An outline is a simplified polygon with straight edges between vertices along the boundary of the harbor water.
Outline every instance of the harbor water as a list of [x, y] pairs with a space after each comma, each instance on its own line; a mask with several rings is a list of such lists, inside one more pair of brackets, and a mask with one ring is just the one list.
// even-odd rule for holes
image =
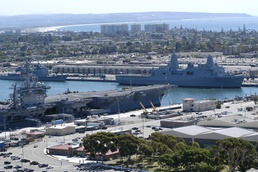
[[[226, 89], [222, 88], [216, 89], [212, 89], [190, 88], [174, 88], [170, 90], [167, 94], [162, 97], [161, 103], [163, 106], [177, 103], [181, 103], [184, 98], [194, 98], [197, 100], [199, 100], [211, 98], [218, 99], [231, 98], [249, 96], [258, 93], [258, 87], [254, 87], [250, 86], [251, 87], [243, 87], [236, 89]], [[113, 82], [102, 82], [96, 81], [98, 82], [90, 81], [67, 81], [65, 82], [43, 82], [47, 85], [51, 86], [51, 89], [46, 93], [49, 95], [61, 94], [68, 90], [71, 91], [80, 91], [78, 92], [95, 91], [110, 90], [119, 89], [125, 87]], [[1, 89], [0, 90], [0, 102], [8, 99], [12, 93], [12, 89], [10, 89], [15, 83], [20, 84], [20, 82], [14, 81], [0, 80]]]

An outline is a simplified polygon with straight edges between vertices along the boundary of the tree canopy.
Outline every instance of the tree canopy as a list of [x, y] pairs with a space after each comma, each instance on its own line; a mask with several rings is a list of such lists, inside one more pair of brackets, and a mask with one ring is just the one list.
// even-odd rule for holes
[[252, 166], [252, 165], [246, 163], [250, 163], [252, 159], [256, 159], [257, 153], [254, 145], [249, 142], [242, 139], [234, 138], [227, 138], [217, 142], [215, 146], [213, 148], [213, 153], [221, 159], [221, 162], [228, 166], [229, 170], [229, 172], [233, 172], [237, 169], [239, 168], [243, 168], [247, 167], [248, 168]]

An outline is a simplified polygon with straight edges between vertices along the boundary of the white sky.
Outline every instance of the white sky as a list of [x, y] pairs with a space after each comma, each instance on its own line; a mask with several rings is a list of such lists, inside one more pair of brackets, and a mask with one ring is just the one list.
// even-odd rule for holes
[[223, 13], [244, 13], [256, 16], [258, 16], [258, 0], [0, 0], [0, 15], [11, 15], [34, 14], [53, 14], [62, 13], [83, 14], [87, 14], [92, 13], [96, 14], [101, 13], [113, 13], [136, 12], [147, 12], [158, 11], [181, 12], [200, 12]]

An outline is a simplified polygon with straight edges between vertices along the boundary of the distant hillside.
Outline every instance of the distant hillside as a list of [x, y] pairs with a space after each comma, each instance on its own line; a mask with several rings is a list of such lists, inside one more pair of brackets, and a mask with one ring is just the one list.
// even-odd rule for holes
[[33, 27], [50, 26], [67, 25], [80, 24], [97, 23], [120, 22], [126, 22], [149, 21], [173, 20], [186, 19], [204, 18], [239, 17], [252, 17], [246, 14], [230, 13], [204, 13], [182, 12], [142, 12], [140, 13], [124, 13], [102, 14], [80, 14], [76, 15], [72, 14], [62, 14], [40, 15], [31, 15], [9, 16], [0, 16], [0, 28], [13, 27]]

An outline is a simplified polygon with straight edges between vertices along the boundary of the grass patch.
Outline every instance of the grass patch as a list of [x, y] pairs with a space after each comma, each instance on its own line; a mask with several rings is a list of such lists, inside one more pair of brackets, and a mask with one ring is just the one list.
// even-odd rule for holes
[[[153, 159], [148, 158], [144, 158], [140, 160], [136, 157], [132, 157], [130, 162], [128, 163], [128, 167], [131, 168], [139, 169], [143, 170], [147, 170], [151, 172], [161, 172], [163, 171], [160, 167], [157, 162], [157, 158], [153, 157], [151, 158]], [[118, 159], [120, 160], [114, 160], [106, 162], [104, 163], [106, 164], [115, 165], [125, 167], [127, 166], [127, 159], [122, 159], [124, 160]]]

